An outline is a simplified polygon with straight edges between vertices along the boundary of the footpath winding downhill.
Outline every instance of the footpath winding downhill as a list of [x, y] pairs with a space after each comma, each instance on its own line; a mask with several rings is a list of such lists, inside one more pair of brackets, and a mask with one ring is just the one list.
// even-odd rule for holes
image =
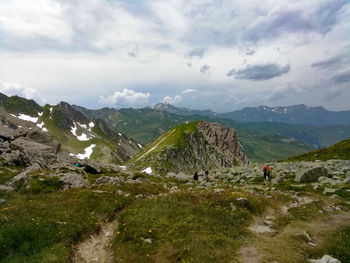
[[[302, 236], [308, 240], [308, 245], [312, 246], [316, 246], [322, 241], [320, 236], [314, 236], [310, 237], [309, 233], [305, 230], [301, 229], [299, 225], [288, 224], [279, 229], [275, 223], [279, 217], [288, 215], [288, 210], [291, 208], [296, 208], [316, 202], [321, 201], [313, 197], [301, 197], [296, 195], [294, 196], [295, 200], [290, 202], [281, 204], [277, 207], [267, 207], [264, 213], [254, 218], [253, 223], [248, 228], [253, 236], [246, 245], [242, 246], [239, 252], [240, 262], [245, 263], [283, 263], [272, 258], [274, 254], [270, 251], [275, 248], [268, 246], [281, 237], [294, 236]], [[340, 213], [331, 213], [320, 217], [310, 222], [304, 223], [304, 228], [312, 230], [318, 229], [316, 232], [320, 235], [326, 231], [334, 230], [350, 222], [350, 213], [346, 212], [342, 212]], [[331, 203], [324, 206], [325, 210], [330, 210], [332, 205]]]
[[115, 220], [101, 224], [101, 230], [97, 233], [87, 238], [77, 245], [75, 249], [75, 254], [73, 258], [73, 263], [110, 263], [114, 262], [114, 256], [113, 252], [111, 248], [112, 241], [116, 231], [119, 225], [117, 218], [113, 219]]

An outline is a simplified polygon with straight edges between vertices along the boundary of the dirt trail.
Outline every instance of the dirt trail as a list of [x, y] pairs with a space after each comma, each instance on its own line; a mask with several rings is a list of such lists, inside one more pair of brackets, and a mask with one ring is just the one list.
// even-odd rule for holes
[[[277, 214], [283, 214], [288, 213], [289, 208], [301, 206], [315, 201], [315, 199], [307, 197], [301, 197], [295, 196], [296, 201], [287, 203], [282, 206], [277, 210], [269, 206], [264, 213], [256, 217], [253, 222], [248, 228], [249, 230], [259, 238], [267, 239], [271, 238], [277, 234], [276, 226], [274, 222]], [[262, 257], [262, 251], [260, 251], [259, 246], [256, 241], [252, 241], [250, 244], [242, 247], [239, 252], [241, 263], [259, 263]]]
[[117, 219], [114, 219], [113, 221], [105, 223], [101, 225], [101, 231], [96, 234], [91, 236], [77, 245], [75, 250], [76, 250], [73, 260], [74, 263], [110, 263], [114, 262], [114, 257], [110, 246], [114, 236], [114, 234], [117, 229], [119, 224]]

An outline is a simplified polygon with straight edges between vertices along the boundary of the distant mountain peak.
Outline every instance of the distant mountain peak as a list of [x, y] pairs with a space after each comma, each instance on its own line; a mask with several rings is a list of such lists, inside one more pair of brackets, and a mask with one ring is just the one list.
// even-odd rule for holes
[[193, 110], [189, 108], [181, 107], [177, 107], [167, 102], [161, 102], [163, 103], [158, 103], [149, 107], [150, 108], [154, 110], [166, 112], [182, 116], [199, 115], [203, 116], [207, 116], [212, 117], [217, 115], [218, 114], [210, 110]]

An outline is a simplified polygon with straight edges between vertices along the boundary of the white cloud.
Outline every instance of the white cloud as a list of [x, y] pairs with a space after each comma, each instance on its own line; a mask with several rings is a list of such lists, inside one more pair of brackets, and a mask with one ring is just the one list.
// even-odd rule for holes
[[69, 24], [65, 20], [63, 14], [64, 10], [62, 5], [55, 1], [51, 0], [38, 0], [34, 1], [12, 0], [1, 1], [0, 8], [0, 30], [15, 37], [32, 39], [36, 37], [44, 37], [48, 39], [52, 39], [59, 42], [68, 42], [73, 35]]
[[37, 89], [22, 85], [23, 84], [15, 83], [11, 83], [8, 82], [4, 83], [0, 83], [0, 92], [1, 92], [8, 96], [12, 96], [16, 95], [28, 99], [32, 99], [36, 101], [37, 103], [42, 104], [46, 103], [46, 101], [40, 94]]
[[178, 95], [177, 95], [173, 97], [167, 96], [162, 99], [162, 101], [163, 103], [176, 104], [182, 101], [182, 97]]
[[187, 89], [182, 92], [184, 94], [190, 93], [193, 93], [197, 91], [196, 89]]
[[111, 105], [116, 104], [121, 102], [124, 103], [134, 105], [145, 103], [147, 103], [150, 96], [150, 94], [148, 93], [136, 92], [132, 90], [124, 88], [123, 91], [116, 91], [111, 95], [105, 96], [107, 97], [101, 96], [99, 101], [102, 103], [113, 104]]

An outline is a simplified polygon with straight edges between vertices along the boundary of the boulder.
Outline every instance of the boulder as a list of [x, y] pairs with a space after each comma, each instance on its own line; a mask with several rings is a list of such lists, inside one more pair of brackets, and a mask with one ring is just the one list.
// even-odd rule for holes
[[3, 125], [0, 125], [0, 138], [6, 141], [10, 140], [14, 140], [15, 139], [14, 137], [13, 130], [8, 128]]
[[54, 141], [52, 137], [42, 132], [40, 132], [36, 130], [30, 130], [26, 135], [26, 137], [38, 143], [43, 144], [49, 146], [53, 148], [55, 153], [57, 153], [60, 149], [61, 144], [55, 141]]
[[124, 178], [120, 177], [100, 176], [102, 177], [97, 178], [95, 182], [95, 185], [113, 185], [119, 183], [124, 182]]
[[68, 190], [72, 188], [82, 188], [89, 187], [89, 182], [80, 175], [76, 173], [66, 173], [62, 177], [61, 176], [59, 181], [63, 183], [64, 184], [63, 189], [64, 190]]
[[94, 174], [98, 174], [102, 172], [101, 171], [100, 165], [93, 161], [90, 160], [86, 163], [84, 163], [84, 171], [90, 173]]
[[295, 177], [295, 181], [300, 183], [317, 182], [319, 177], [323, 176], [324, 177], [328, 177], [328, 171], [323, 167], [313, 167], [313, 168], [305, 170], [302, 170], [298, 171]]
[[21, 152], [21, 160], [24, 164], [28, 165], [32, 165], [36, 163], [40, 165], [41, 167], [46, 168], [51, 164], [56, 162], [57, 158], [55, 151], [53, 147], [36, 142], [26, 137], [20, 137], [11, 142], [10, 148], [15, 151], [17, 150]]
[[324, 255], [321, 259], [310, 259], [306, 262], [315, 263], [341, 263], [340, 261], [328, 255]]

